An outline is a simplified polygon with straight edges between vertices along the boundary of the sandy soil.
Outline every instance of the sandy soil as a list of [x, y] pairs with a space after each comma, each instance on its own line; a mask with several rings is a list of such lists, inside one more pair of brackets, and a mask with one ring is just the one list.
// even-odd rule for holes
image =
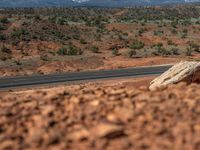
[[[132, 82], [129, 80], [111, 81], [104, 81], [102, 82], [52, 88], [23, 91], [7, 92], [1, 92], [0, 97], [0, 149], [59, 149], [88, 150], [92, 149], [99, 150], [103, 150], [154, 149], [164, 149], [168, 150], [175, 149], [177, 150], [200, 149], [200, 120], [199, 115], [200, 111], [199, 107], [200, 101], [200, 85], [193, 84], [188, 86], [183, 83], [177, 85], [173, 85], [167, 88], [152, 92], [148, 91], [144, 86], [139, 88], [133, 86], [136, 80]], [[140, 82], [148, 82], [149, 78], [137, 80]]]

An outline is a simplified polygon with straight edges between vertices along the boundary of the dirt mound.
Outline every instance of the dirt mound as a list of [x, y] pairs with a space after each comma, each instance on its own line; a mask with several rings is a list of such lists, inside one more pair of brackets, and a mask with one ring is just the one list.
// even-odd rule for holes
[[143, 89], [128, 88], [119, 86], [114, 87], [92, 86], [88, 87], [82, 86], [74, 86], [63, 88], [57, 88], [45, 90], [40, 90], [27, 92], [7, 93], [1, 93], [0, 114], [0, 149], [67, 149], [86, 150], [95, 149], [99, 150], [138, 149], [187, 149], [200, 149], [200, 120], [199, 116], [200, 110], [199, 106], [200, 102], [200, 86], [193, 84], [189, 86], [182, 83], [177, 85], [173, 85], [164, 90], [153, 92]]

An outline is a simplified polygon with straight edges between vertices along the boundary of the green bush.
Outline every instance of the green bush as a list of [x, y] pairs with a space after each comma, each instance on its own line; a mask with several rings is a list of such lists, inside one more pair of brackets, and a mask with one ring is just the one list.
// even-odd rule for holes
[[80, 42], [82, 44], [87, 44], [87, 42], [83, 39], [81, 39]]
[[142, 36], [142, 34], [146, 31], [148, 30], [144, 28], [140, 28], [138, 31], [138, 35], [141, 36]]
[[98, 47], [93, 45], [94, 46], [91, 46], [90, 50], [94, 53], [99, 53], [99, 48]]
[[118, 49], [114, 48], [116, 49], [112, 49], [112, 55], [117, 56], [119, 53]]
[[161, 50], [161, 54], [164, 56], [166, 56], [171, 55], [171, 51], [170, 51], [165, 48], [161, 48], [163, 49], [159, 49]]
[[193, 51], [191, 47], [188, 47], [186, 51], [186, 56], [192, 56], [192, 53]]
[[1, 34], [0, 35], [0, 41], [6, 40], [6, 39], [5, 35]]
[[67, 55], [68, 49], [65, 47], [61, 47], [63, 48], [60, 48], [57, 52], [58, 55]]
[[46, 61], [50, 61], [51, 60], [48, 55], [44, 54], [46, 55], [41, 55], [40, 58], [41, 60]]
[[0, 18], [0, 23], [7, 24], [5, 23], [9, 23], [9, 20], [6, 18]]
[[131, 49], [130, 51], [129, 49], [127, 53], [129, 58], [130, 58], [137, 54], [137, 52], [136, 51]]
[[73, 45], [70, 45], [69, 48], [68, 55], [81, 55], [82, 53], [81, 49], [80, 49]]
[[179, 50], [178, 48], [172, 48], [171, 51], [173, 54], [174, 55], [180, 55]]
[[68, 47], [63, 47], [58, 50], [57, 54], [60, 55], [81, 55], [82, 53], [81, 49], [80, 49], [73, 45], [69, 45]]
[[135, 40], [130, 46], [131, 49], [140, 49], [144, 48], [144, 44], [145, 45], [142, 41]]
[[152, 45], [151, 48], [155, 48], [158, 52], [159, 53], [161, 53], [163, 46], [163, 44], [162, 43], [159, 43]]
[[0, 24], [0, 31], [7, 29], [6, 28]]
[[172, 53], [172, 51], [170, 50], [166, 50], [168, 49], [164, 48], [162, 43], [158, 43], [154, 45], [153, 44], [152, 49], [154, 46], [156, 50], [158, 55], [160, 54], [164, 56], [171, 55]]
[[18, 38], [22, 36], [23, 35], [27, 35], [28, 33], [28, 31], [24, 29], [14, 29], [12, 33], [11, 32], [12, 37], [17, 37]]
[[188, 45], [192, 48], [191, 49], [197, 52], [200, 52], [200, 46], [194, 43], [190, 43], [190, 45]]
[[60, 25], [64, 25], [68, 23], [62, 18], [58, 18], [60, 19], [57, 19], [56, 23]]
[[177, 34], [179, 32], [175, 29], [172, 29], [171, 32], [173, 34]]

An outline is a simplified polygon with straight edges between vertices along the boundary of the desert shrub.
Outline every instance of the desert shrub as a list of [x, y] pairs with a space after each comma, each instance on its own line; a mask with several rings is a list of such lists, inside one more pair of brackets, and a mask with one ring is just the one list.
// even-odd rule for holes
[[50, 16], [48, 19], [48, 21], [52, 23], [56, 23], [57, 18], [55, 17], [57, 16]]
[[186, 51], [186, 56], [192, 56], [192, 52], [193, 52], [192, 48], [189, 46]]
[[176, 29], [172, 29], [171, 32], [173, 34], [177, 34], [177, 30]]
[[0, 35], [0, 41], [6, 40], [6, 39], [5, 35], [1, 34]]
[[119, 53], [118, 49], [114, 48], [113, 50], [112, 48], [112, 54], [113, 56], [117, 56]]
[[135, 40], [130, 46], [131, 49], [140, 49], [144, 48], [144, 44], [145, 45], [142, 41]]
[[119, 34], [118, 37], [119, 40], [122, 41], [124, 40], [123, 36]]
[[64, 34], [59, 31], [55, 30], [55, 31], [50, 32], [57, 38], [62, 40], [65, 36]]
[[200, 52], [200, 46], [194, 43], [190, 43], [189, 45], [193, 51]]
[[172, 40], [168, 40], [167, 43], [169, 45], [174, 45], [173, 41]]
[[68, 55], [81, 55], [82, 54], [82, 50], [81, 49], [76, 47], [77, 46], [71, 45], [69, 47]]
[[9, 48], [8, 48], [4, 45], [0, 47], [0, 60], [5, 61], [8, 59], [11, 59], [11, 52]]
[[131, 49], [127, 51], [127, 54], [129, 58], [130, 58], [137, 54], [136, 50]]
[[23, 35], [27, 35], [28, 33], [28, 31], [22, 28], [18, 29], [14, 29], [12, 33], [11, 32], [12, 37], [14, 37], [18, 38], [22, 36]]
[[173, 55], [180, 55], [179, 50], [180, 49], [173, 47], [175, 48], [171, 48], [171, 51]]
[[163, 35], [164, 33], [164, 31], [162, 30], [156, 30], [155, 32], [154, 30], [154, 35], [157, 36]]
[[157, 36], [158, 34], [158, 32], [156, 31], [152, 31], [154, 32], [154, 36]]
[[7, 29], [2, 25], [0, 23], [0, 31]]
[[170, 51], [165, 48], [164, 48], [162, 43], [158, 43], [154, 45], [153, 44], [152, 48], [155, 48], [157, 52], [157, 54], [160, 54], [164, 56], [171, 55], [171, 51]]
[[5, 23], [9, 23], [9, 22], [8, 18], [0, 18], [0, 23], [7, 24]]
[[12, 58], [10, 54], [0, 52], [0, 60], [5, 61]]
[[183, 25], [185, 26], [190, 25], [192, 24], [191, 20], [187, 19], [183, 21], [182, 24]]
[[156, 56], [160, 56], [160, 53], [156, 52], [158, 51], [154, 51], [153, 50], [152, 55]]
[[188, 29], [183, 29], [183, 33], [187, 34], [188, 33]]
[[0, 47], [2, 48], [1, 49], [0, 48], [1, 52], [11, 54], [11, 50], [4, 45]]
[[160, 49], [160, 53], [164, 56], [166, 56], [171, 55], [171, 51], [167, 50], [167, 49], [163, 47]]
[[66, 19], [60, 18], [58, 19], [57, 19], [56, 23], [60, 25], [64, 25], [68, 23], [64, 20]]
[[81, 55], [82, 53], [81, 49], [80, 49], [73, 45], [68, 45], [70, 46], [66, 46], [59, 49], [57, 53], [59, 55]]
[[11, 42], [11, 43], [13, 46], [17, 46], [20, 42], [20, 39], [13, 39]]
[[163, 43], [158, 43], [154, 46], [160, 47], [158, 48], [163, 47]]
[[74, 34], [72, 37], [73, 39], [78, 40], [80, 39], [80, 35], [78, 34]]
[[81, 39], [80, 42], [82, 44], [87, 44], [87, 42], [83, 39]]
[[51, 60], [48, 55], [44, 54], [45, 55], [41, 55], [40, 58], [41, 60], [46, 61], [50, 61]]
[[68, 49], [65, 47], [61, 47], [63, 48], [60, 48], [57, 52], [58, 55], [67, 55]]
[[182, 34], [181, 38], [184, 39], [188, 36], [187, 35], [185, 32], [184, 34]]
[[38, 21], [42, 19], [41, 18], [39, 15], [35, 15], [33, 18]]
[[19, 60], [14, 60], [15, 64], [18, 65], [22, 65], [22, 62]]
[[140, 28], [138, 31], [138, 35], [141, 36], [142, 36], [142, 34], [146, 31], [148, 30], [144, 28]]
[[93, 45], [94, 46], [91, 46], [90, 50], [94, 53], [99, 53], [99, 48], [98, 47]]
[[151, 46], [151, 48], [161, 49], [159, 48], [163, 47], [163, 43], [159, 43], [161, 42], [158, 43]]
[[200, 25], [200, 21], [196, 21], [195, 24]]
[[177, 28], [178, 22], [177, 21], [173, 21], [172, 23], [171, 21], [171, 25], [173, 28]]

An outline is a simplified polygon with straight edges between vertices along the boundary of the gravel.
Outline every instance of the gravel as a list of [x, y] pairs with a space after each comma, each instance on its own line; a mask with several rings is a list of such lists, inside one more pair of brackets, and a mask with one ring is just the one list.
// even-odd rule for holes
[[54, 89], [44, 90], [37, 90], [29, 92], [21, 92], [17, 93], [13, 92], [5, 93], [0, 94], [0, 149], [7, 150], [23, 149], [36, 150], [50, 149], [69, 150], [128, 150], [137, 149], [141, 150], [150, 149], [179, 150], [200, 149], [200, 85], [192, 84], [188, 86], [184, 83], [180, 83], [157, 91], [151, 92], [144, 88], [137, 89], [123, 86], [109, 87], [104, 87], [99, 85], [93, 86], [77, 86], [74, 88], [63, 88], [55, 90]]

